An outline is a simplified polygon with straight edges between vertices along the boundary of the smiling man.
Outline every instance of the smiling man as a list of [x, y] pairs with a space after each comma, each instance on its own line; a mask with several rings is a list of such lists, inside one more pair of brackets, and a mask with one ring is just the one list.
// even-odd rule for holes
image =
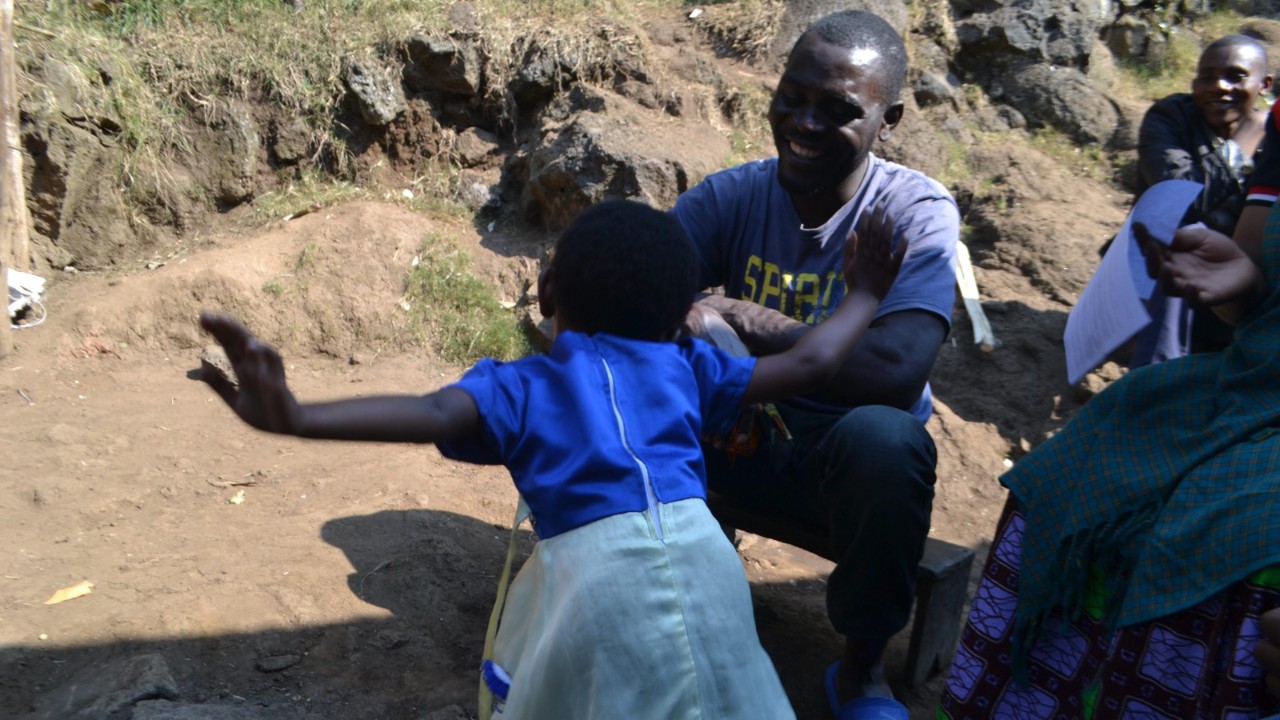
[[[1152, 185], [1165, 179], [1186, 179], [1206, 185], [1184, 219], [1185, 223], [1201, 222], [1230, 237], [1245, 203], [1245, 184], [1259, 156], [1268, 112], [1258, 100], [1272, 85], [1266, 50], [1256, 39], [1242, 35], [1228, 35], [1210, 44], [1201, 54], [1189, 93], [1178, 93], [1159, 100], [1147, 111], [1140, 127], [1138, 147], [1139, 195]], [[1136, 367], [1196, 352], [1222, 350], [1231, 340], [1231, 329], [1210, 313], [1196, 313], [1179, 298], [1166, 298], [1158, 291], [1147, 304], [1154, 321], [1136, 337], [1129, 367]]]
[[876, 139], [886, 139], [902, 117], [906, 52], [900, 36], [880, 17], [859, 10], [822, 17], [795, 42], [768, 111], [778, 156], [713, 174], [681, 196], [673, 210], [699, 248], [702, 285], [725, 289], [700, 301], [696, 311], [720, 314], [756, 355], [783, 351], [832, 312], [845, 291], [840, 272], [841, 248], [849, 232], [908, 244], [900, 274], [847, 363], [822, 392], [778, 404], [778, 410], [793, 439], [787, 441], [779, 430], [746, 457], [707, 447], [708, 480], [712, 490], [765, 511], [826, 527], [839, 559], [828, 583], [828, 615], [846, 642], [844, 655], [830, 666], [824, 680], [832, 709], [841, 720], [908, 717], [884, 680], [881, 658], [888, 639], [907, 623], [931, 511], [937, 451], [924, 426], [933, 409], [927, 378], [951, 323], [959, 217], [954, 200], [940, 184], [918, 172], [876, 157], [871, 151]]

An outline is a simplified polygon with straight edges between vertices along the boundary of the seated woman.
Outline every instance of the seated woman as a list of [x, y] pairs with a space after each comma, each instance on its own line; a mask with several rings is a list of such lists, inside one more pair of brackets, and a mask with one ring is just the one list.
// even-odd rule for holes
[[[1253, 718], [1276, 712], [1257, 654], [1262, 616], [1280, 605], [1280, 210], [1273, 209], [1280, 178], [1280, 108], [1267, 121], [1267, 154], [1253, 176], [1249, 199], [1232, 239], [1208, 228], [1181, 229], [1169, 247], [1138, 230], [1150, 271], [1166, 292], [1212, 310], [1236, 325], [1233, 341], [1223, 352], [1196, 354], [1134, 370], [1090, 401], [1067, 426], [1024, 458], [1000, 480], [1011, 490], [939, 707], [939, 717], [952, 718]], [[1263, 661], [1270, 662], [1270, 644], [1261, 647]]]
[[[1138, 146], [1138, 193], [1165, 179], [1187, 179], [1206, 186], [1184, 219], [1186, 223], [1200, 222], [1226, 235], [1231, 235], [1245, 203], [1245, 183], [1259, 157], [1267, 110], [1257, 108], [1259, 97], [1272, 87], [1266, 50], [1257, 40], [1243, 35], [1228, 35], [1211, 44], [1201, 53], [1190, 93], [1177, 93], [1155, 103], [1147, 112], [1140, 127]], [[1180, 299], [1157, 292], [1148, 304], [1154, 322], [1136, 337], [1130, 367], [1137, 367], [1194, 352], [1221, 350], [1230, 341], [1230, 329], [1211, 313], [1196, 313]]]

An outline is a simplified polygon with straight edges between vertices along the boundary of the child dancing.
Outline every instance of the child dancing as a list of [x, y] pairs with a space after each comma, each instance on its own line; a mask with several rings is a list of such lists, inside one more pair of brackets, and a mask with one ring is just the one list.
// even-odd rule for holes
[[483, 359], [456, 383], [431, 393], [299, 403], [288, 388], [281, 356], [229, 316], [203, 313], [200, 323], [226, 350], [239, 384], [210, 369], [201, 376], [245, 422], [260, 430], [309, 438], [435, 443], [446, 457], [474, 463], [505, 465], [530, 510], [539, 541], [510, 586], [486, 679], [504, 701], [502, 720], [597, 718], [775, 719], [795, 717], [770, 660], [758, 641], [746, 575], [737, 555], [706, 506], [701, 437], [727, 433], [742, 406], [817, 390], [832, 376], [870, 322], [895, 277], [906, 248], [850, 234], [844, 250], [845, 295], [836, 312], [784, 353], [759, 358], [731, 356], [708, 343], [678, 336], [697, 289], [697, 256], [677, 219], [631, 201], [610, 201], [585, 210], [562, 233], [549, 266], [538, 279], [538, 297], [543, 314], [554, 319], [556, 338], [549, 354], [506, 363]]

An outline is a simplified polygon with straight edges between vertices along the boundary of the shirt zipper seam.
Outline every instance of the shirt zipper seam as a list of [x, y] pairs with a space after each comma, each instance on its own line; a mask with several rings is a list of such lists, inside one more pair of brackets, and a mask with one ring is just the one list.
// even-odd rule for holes
[[658, 510], [658, 501], [646, 463], [636, 454], [627, 437], [625, 422], [617, 402], [616, 386], [613, 373], [607, 359], [600, 357], [608, 382], [608, 389], [610, 404], [616, 421], [621, 443], [628, 454], [639, 467], [644, 485], [648, 512], [656, 533], [659, 540], [664, 540]]

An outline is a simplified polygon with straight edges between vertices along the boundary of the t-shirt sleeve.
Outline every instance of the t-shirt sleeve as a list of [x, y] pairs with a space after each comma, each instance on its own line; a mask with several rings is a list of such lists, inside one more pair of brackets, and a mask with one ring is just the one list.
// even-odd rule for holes
[[1280, 194], [1280, 102], [1274, 103], [1268, 115], [1260, 158], [1248, 180], [1247, 204], [1268, 206], [1273, 205]]
[[938, 315], [949, 331], [955, 298], [956, 270], [956, 247], [959, 236], [960, 219], [957, 205], [948, 196], [936, 196], [919, 200], [901, 212], [898, 223], [900, 236], [895, 242], [905, 239], [908, 243], [908, 251], [893, 286], [880, 304], [878, 316], [906, 310], [926, 310]]
[[699, 257], [699, 289], [724, 285], [723, 266], [720, 257], [724, 251], [723, 234], [728, 224], [722, 214], [727, 214], [728, 210], [725, 204], [728, 200], [720, 177], [712, 174], [681, 194], [670, 212], [681, 224], [690, 238]]
[[505, 364], [489, 359], [482, 359], [451, 386], [462, 390], [471, 396], [479, 412], [479, 430], [472, 435], [437, 444], [438, 449], [447, 458], [477, 464], [504, 464], [523, 424], [524, 409], [522, 385], [515, 364]]
[[695, 338], [684, 338], [679, 343], [683, 355], [692, 369], [697, 382], [703, 433], [720, 435], [728, 433], [739, 413], [741, 401], [756, 364], [756, 358], [733, 356], [709, 343]]

